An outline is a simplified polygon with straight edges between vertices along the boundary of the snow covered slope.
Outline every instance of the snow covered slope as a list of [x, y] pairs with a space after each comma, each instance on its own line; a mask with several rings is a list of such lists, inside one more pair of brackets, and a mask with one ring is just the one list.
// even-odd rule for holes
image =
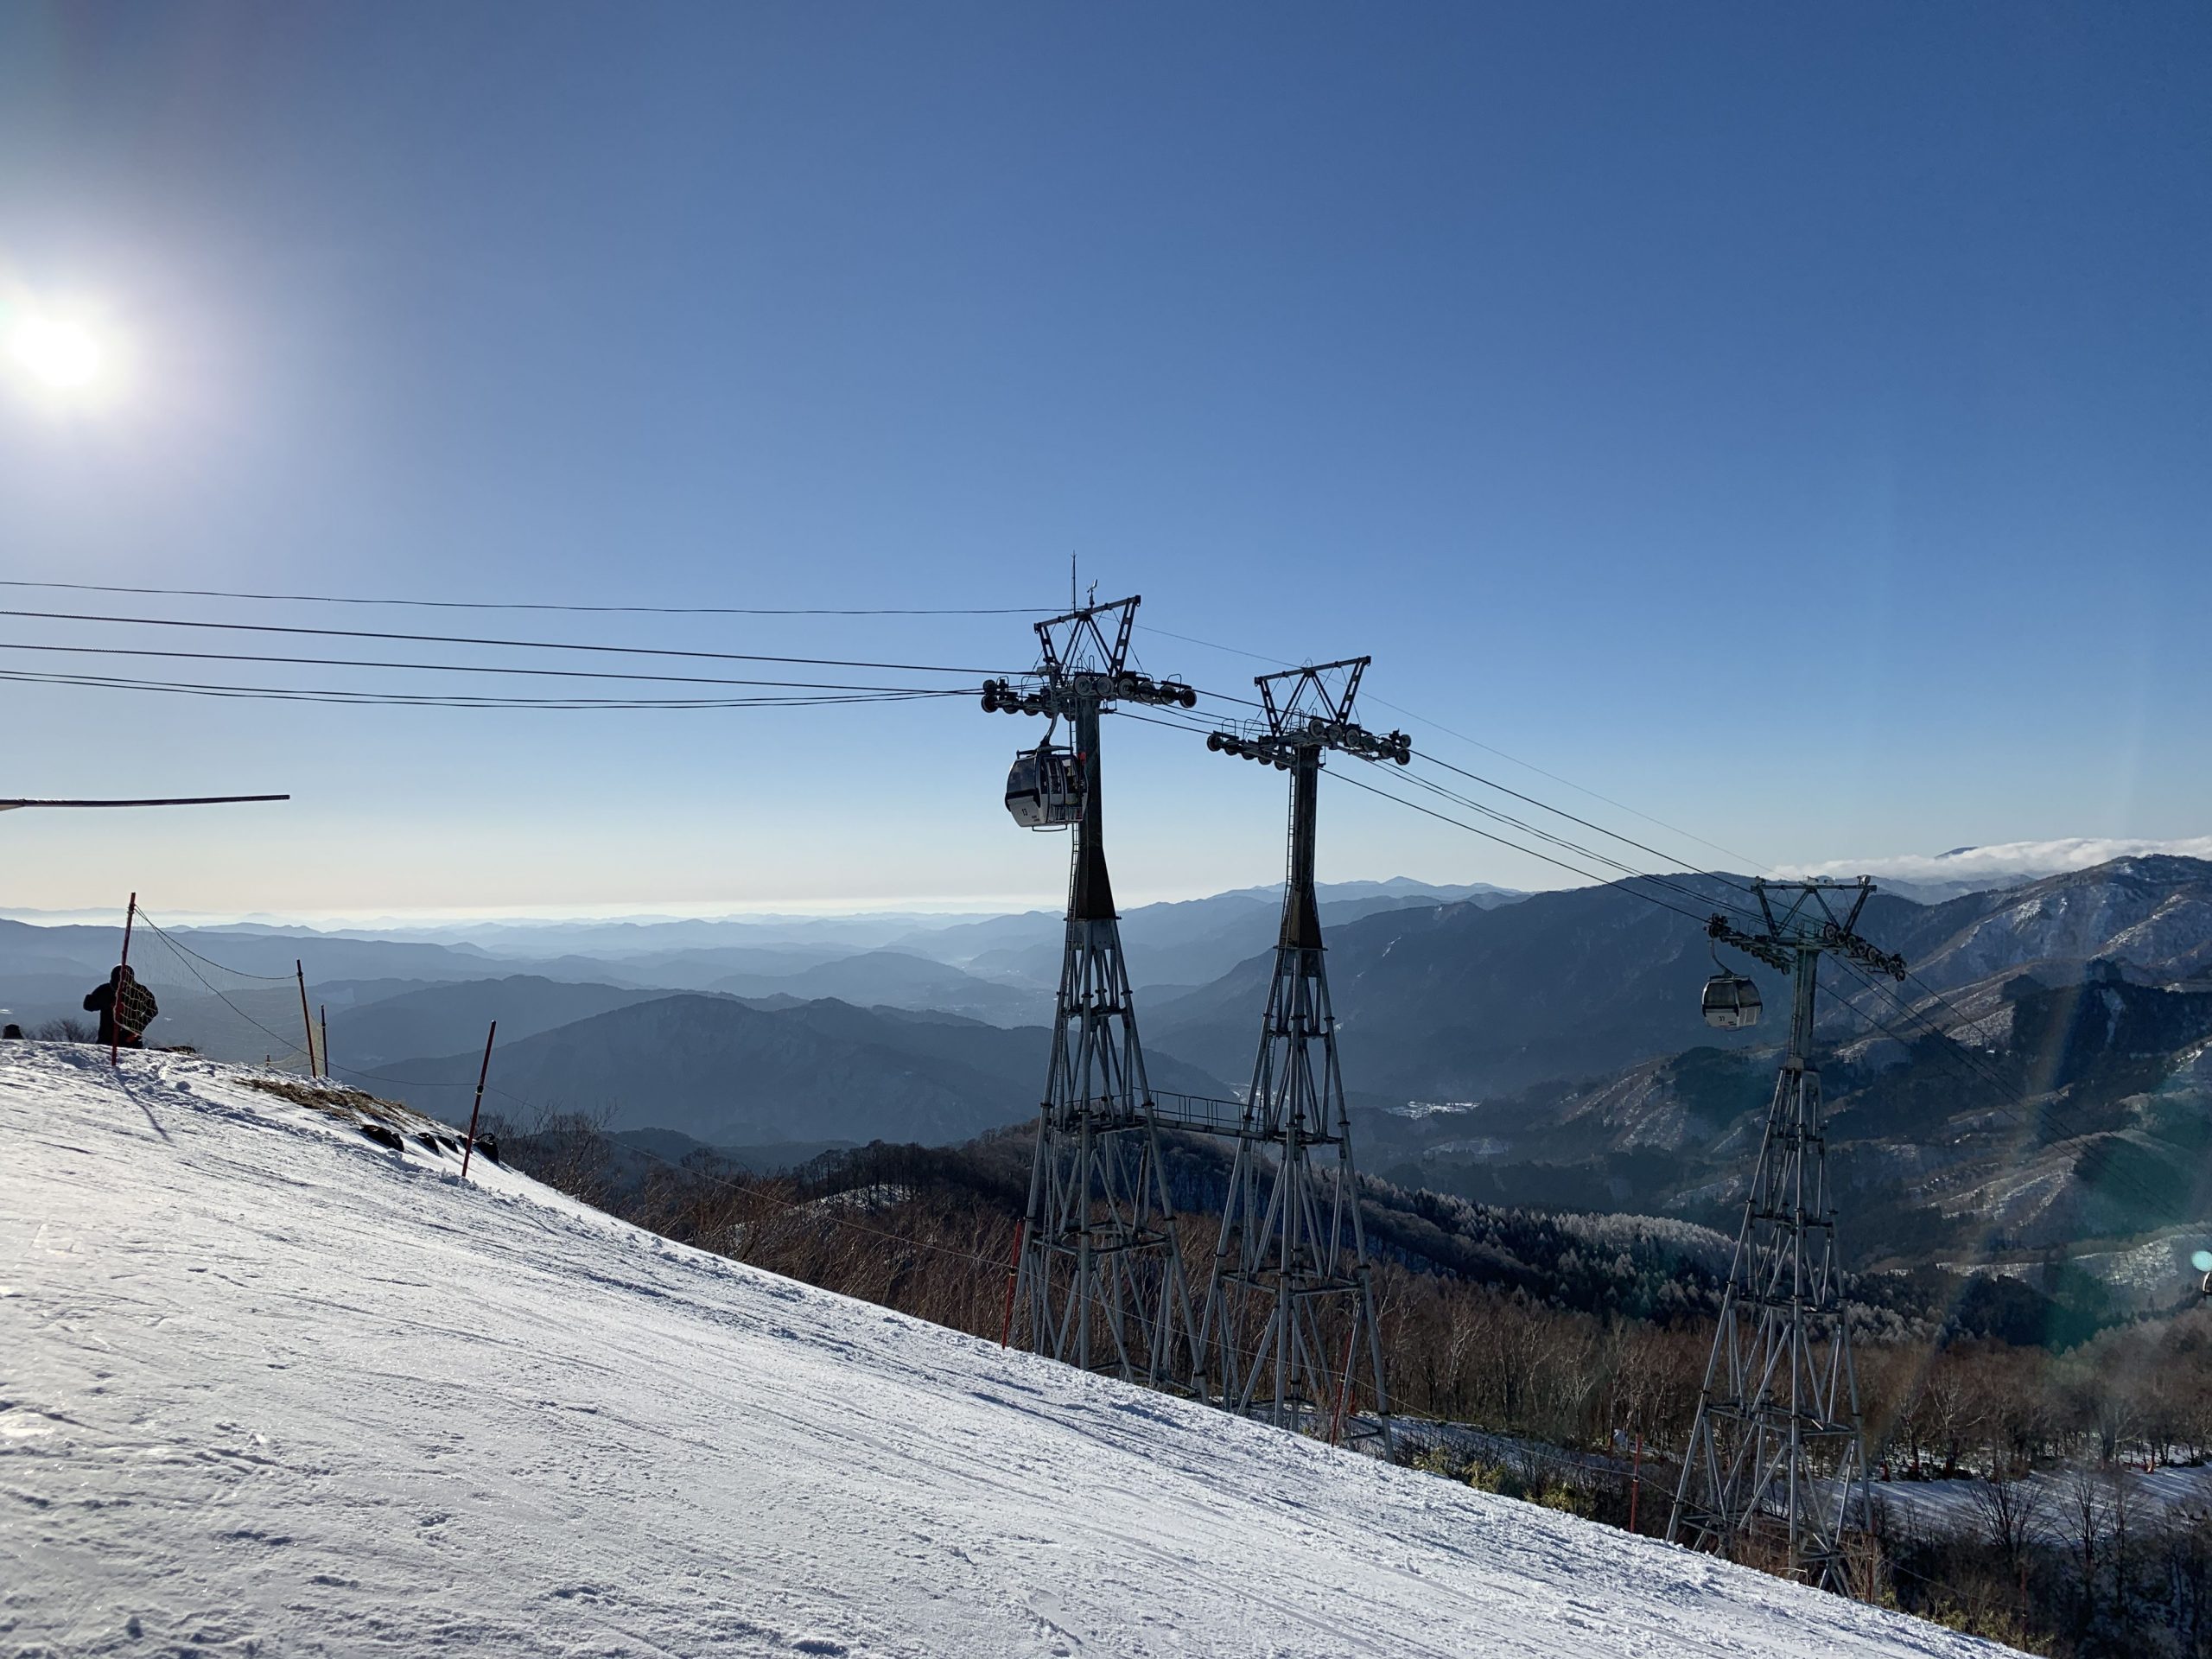
[[442, 1152], [378, 1146], [340, 1119], [248, 1088], [241, 1073], [182, 1057], [127, 1054], [119, 1078], [92, 1047], [0, 1045], [0, 1651], [19, 1654], [368, 1654], [1337, 1655], [1968, 1655], [1996, 1650], [1927, 1625], [1072, 1371], [653, 1239], [479, 1160], [467, 1185]]

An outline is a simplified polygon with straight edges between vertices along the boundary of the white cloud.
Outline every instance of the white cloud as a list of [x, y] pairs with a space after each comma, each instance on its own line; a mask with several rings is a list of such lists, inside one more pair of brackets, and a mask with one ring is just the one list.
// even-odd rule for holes
[[1938, 883], [1971, 882], [1980, 879], [2031, 878], [2086, 868], [2125, 857], [2166, 855], [2212, 861], [2212, 836], [2175, 840], [2077, 837], [2039, 842], [2019, 842], [1956, 849], [1939, 855], [1907, 855], [1867, 860], [1840, 860], [1784, 868], [1777, 873], [1786, 878], [1868, 875], [1915, 882]]

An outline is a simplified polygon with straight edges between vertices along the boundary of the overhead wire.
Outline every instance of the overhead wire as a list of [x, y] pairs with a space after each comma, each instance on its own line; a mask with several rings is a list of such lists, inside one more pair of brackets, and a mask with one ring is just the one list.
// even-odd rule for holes
[[[1713, 842], [1457, 730], [1417, 711], [1370, 694], [1371, 702], [1519, 766], [1712, 850], [1720, 852], [1763, 871], [1774, 868], [1772, 862]], [[1137, 629], [1208, 649], [1265, 664], [1280, 671], [1298, 666], [1264, 654], [1140, 623]]]
[[[1704, 893], [1674, 878], [1644, 869], [1535, 826], [1413, 773], [1391, 773], [1384, 763], [1360, 756], [1367, 764], [1454, 804], [1615, 870], [1630, 878], [1650, 881], [1694, 902], [1721, 906], [1749, 919], [1756, 913], [1738, 902]], [[1747, 894], [1751, 890], [1732, 881], [1726, 884]]]
[[423, 693], [231, 685], [18, 671], [0, 671], [0, 680], [168, 693], [245, 700], [283, 701], [355, 706], [395, 706], [557, 710], [690, 709], [799, 707], [908, 702], [966, 695], [964, 691], [918, 690], [887, 693], [861, 693], [783, 697], [663, 699], [492, 697], [455, 693]]
[[144, 596], [204, 598], [289, 603], [314, 603], [364, 607], [613, 614], [801, 617], [805, 616], [862, 617], [1042, 615], [1050, 607], [788, 607], [613, 605], [499, 601], [472, 601], [254, 592], [7, 579], [0, 581], [0, 588]]
[[110, 625], [484, 646], [511, 649], [571, 652], [655, 658], [768, 663], [795, 666], [836, 667], [893, 671], [982, 676], [1020, 671], [976, 667], [581, 642], [333, 628], [226, 620], [123, 616], [0, 608], [0, 616]]
[[[1337, 774], [1343, 782], [1516, 851], [1603, 885], [1617, 880], [1474, 826], [1341, 772]], [[1126, 709], [1110, 711], [1119, 717], [1183, 731], [1205, 732], [1208, 728], [1183, 719], [1165, 719]], [[1710, 912], [1697, 913], [1643, 894], [1640, 895], [1704, 925]], [[1631, 870], [1630, 879], [1650, 879]], [[1689, 894], [1702, 900], [1702, 895]]]
[[[1639, 870], [1580, 844], [1551, 835], [1427, 780], [1409, 776], [1407, 780], [1478, 813], [1537, 836], [1580, 856], [1625, 873], [1625, 879], [1610, 877], [1484, 830], [1339, 771], [1335, 774], [1345, 783], [1518, 852], [1599, 882], [1622, 887], [1643, 899], [1704, 925], [1712, 912], [1697, 913], [1633, 886], [1636, 881], [1649, 881], [1683, 898], [1754, 917], [1749, 909], [1725, 899], [1715, 899], [1662, 875]], [[2024, 1116], [2002, 1103], [2014, 1090], [2014, 1083], [1967, 1046], [1952, 1038], [1930, 1015], [1906, 1002], [1893, 986], [1840, 953], [1830, 953], [1865, 990], [1939, 1039], [1940, 1052], [1972, 1081], [1993, 1092], [1992, 1109], [2023, 1128], [2029, 1127]], [[1913, 1044], [1878, 1014], [1830, 985], [1821, 987], [1834, 1004], [1908, 1049]], [[2044, 1119], [2075, 1140], [2084, 1133], [2059, 1113], [2045, 1110]], [[1194, 731], [1205, 729], [1186, 719], [1160, 719], [1128, 715], [1148, 723]], [[1915, 975], [1911, 980], [1964, 1023], [1964, 1014]], [[2159, 1200], [2143, 1184], [2123, 1173], [2123, 1178], [2144, 1202], [2155, 1205]], [[1370, 760], [1368, 765], [1389, 775], [1390, 767]], [[1751, 890], [1731, 881], [1739, 893]]]
[[[1341, 772], [1335, 774], [1344, 781], [1501, 845], [1602, 884], [1623, 879], [1650, 882], [1695, 904], [1732, 910], [1747, 918], [1754, 914], [1748, 908], [1728, 899], [1704, 893], [1676, 880], [1646, 870], [1537, 827], [1452, 791], [1429, 779], [1394, 772], [1390, 766], [1363, 756], [1354, 756], [1389, 776], [1404, 775], [1405, 781], [1458, 805], [1618, 873], [1608, 875], [1531, 849], [1517, 842], [1488, 832]], [[1172, 721], [1151, 720], [1147, 723], [1174, 726], [1180, 730], [1203, 731], [1208, 728], [1184, 718]], [[1666, 907], [1704, 923], [1713, 912], [1696, 914], [1669, 904]]]
[[794, 689], [812, 690], [890, 692], [926, 690], [931, 695], [968, 696], [965, 688], [957, 689], [658, 673], [609, 669], [592, 670], [493, 664], [403, 662], [383, 658], [302, 656], [272, 653], [197, 652], [135, 646], [101, 646], [0, 640], [0, 651], [25, 651], [54, 654], [356, 668], [540, 677], [575, 678], [645, 683]]
[[[1415, 751], [1415, 758], [1454, 773], [1656, 857], [1671, 861], [1671, 855], [1553, 805], [1425, 752]], [[1747, 893], [1752, 890], [1724, 872], [1700, 872]]]

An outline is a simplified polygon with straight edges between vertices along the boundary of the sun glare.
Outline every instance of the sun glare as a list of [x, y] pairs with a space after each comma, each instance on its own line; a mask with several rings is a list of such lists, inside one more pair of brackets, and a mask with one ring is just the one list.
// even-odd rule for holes
[[114, 388], [114, 353], [112, 342], [93, 326], [72, 317], [33, 313], [14, 316], [0, 327], [0, 341], [9, 369], [22, 387], [51, 404], [83, 405], [100, 399]]

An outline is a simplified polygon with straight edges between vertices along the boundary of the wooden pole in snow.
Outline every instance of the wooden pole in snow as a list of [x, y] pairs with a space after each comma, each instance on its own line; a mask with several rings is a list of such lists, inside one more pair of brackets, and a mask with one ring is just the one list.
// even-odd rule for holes
[[1634, 1533], [1637, 1529], [1637, 1521], [1640, 1492], [1640, 1466], [1643, 1440], [1643, 1433], [1639, 1431], [1636, 1442], [1632, 1476], [1628, 1529]]
[[463, 1179], [467, 1178], [472, 1158], [480, 1116], [482, 1095], [484, 1091], [496, 1028], [496, 1019], [491, 1023], [476, 1090], [464, 1154]]
[[1027, 1220], [1026, 1217], [1018, 1221], [1007, 1277], [1007, 1286], [1002, 1325], [1001, 1343], [1002, 1350], [1008, 1345], [1020, 1262], [1025, 1242]]
[[[111, 1001], [109, 1011], [111, 1031], [111, 1065], [119, 1067], [120, 1008]], [[135, 915], [136, 891], [130, 894], [126, 913], [126, 925], [123, 940], [119, 967], [127, 969], [130, 945]], [[119, 998], [122, 977], [118, 972], [114, 983], [114, 995]]]
[[327, 1039], [327, 1005], [317, 1005], [321, 1033], [322, 1071], [326, 1079], [330, 1074]]

